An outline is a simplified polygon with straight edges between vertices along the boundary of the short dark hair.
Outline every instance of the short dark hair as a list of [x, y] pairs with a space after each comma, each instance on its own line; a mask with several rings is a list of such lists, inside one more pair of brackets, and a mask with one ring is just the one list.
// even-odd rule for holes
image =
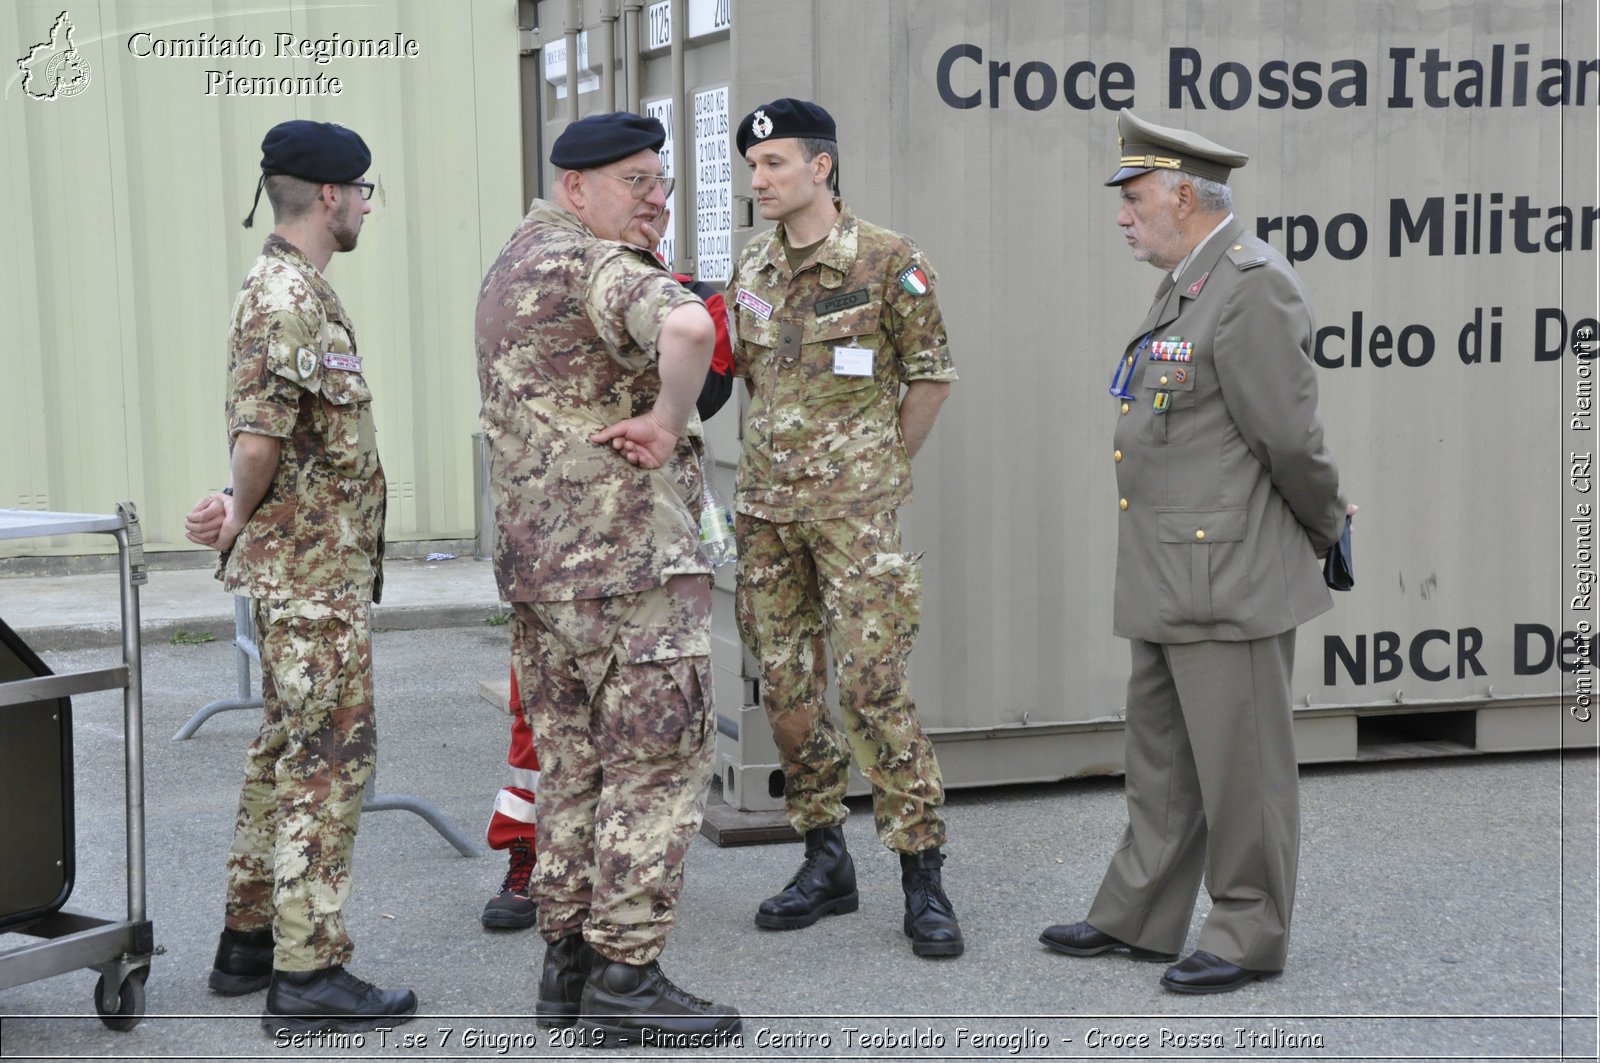
[[275, 223], [282, 223], [295, 220], [306, 215], [314, 204], [320, 191], [321, 183], [283, 174], [269, 175], [265, 180], [265, 191], [273, 210]]
[[798, 138], [802, 149], [803, 157], [806, 162], [814, 160], [817, 155], [826, 153], [830, 157], [831, 163], [829, 178], [829, 190], [835, 196], [839, 195], [839, 182], [838, 175], [839, 161], [838, 146], [835, 140], [816, 138]]

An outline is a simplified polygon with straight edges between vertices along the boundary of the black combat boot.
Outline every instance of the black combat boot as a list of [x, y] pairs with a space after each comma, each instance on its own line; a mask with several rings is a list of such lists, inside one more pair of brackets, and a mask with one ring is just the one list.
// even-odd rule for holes
[[207, 981], [210, 989], [217, 994], [231, 996], [247, 994], [266, 988], [271, 980], [274, 942], [271, 930], [239, 931], [224, 929], [221, 934], [212, 970]]
[[964, 951], [964, 943], [953, 907], [942, 887], [941, 868], [944, 858], [938, 847], [911, 854], [901, 854], [902, 885], [905, 895], [904, 933], [912, 939], [913, 954], [920, 956], [958, 956]]
[[808, 830], [805, 834], [805, 856], [801, 867], [783, 890], [760, 904], [754, 921], [757, 926], [770, 929], [797, 929], [812, 925], [823, 915], [855, 912], [860, 905], [853, 860], [847, 851], [842, 827], [836, 825]]
[[542, 1028], [569, 1028], [577, 1022], [582, 994], [597, 955], [580, 933], [573, 933], [547, 945], [536, 1007], [537, 1025]]
[[680, 989], [662, 972], [655, 960], [639, 966], [610, 960], [598, 954], [580, 999], [579, 1042], [590, 1047], [641, 1045], [670, 1048], [726, 1048], [733, 1044], [742, 1026], [738, 1010], [698, 998]]
[[313, 971], [297, 972], [274, 970], [261, 1023], [267, 1033], [363, 1032], [411, 1021], [418, 1006], [417, 997], [409, 990], [383, 990], [351, 974], [340, 965]]
[[531, 899], [530, 882], [535, 863], [535, 853], [528, 839], [518, 839], [509, 846], [509, 867], [501, 888], [497, 895], [488, 901], [480, 917], [481, 924], [488, 929], [525, 929], [534, 925], [537, 918], [537, 904]]

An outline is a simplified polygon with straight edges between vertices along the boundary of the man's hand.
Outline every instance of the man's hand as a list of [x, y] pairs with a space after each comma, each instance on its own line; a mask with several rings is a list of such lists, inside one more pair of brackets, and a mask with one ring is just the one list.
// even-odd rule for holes
[[[238, 527], [228, 528], [233, 516], [233, 498], [219, 492], [207, 495], [197, 502], [185, 518], [186, 537], [196, 544], [220, 550], [228, 550], [239, 531]], [[227, 528], [226, 539], [222, 538]]]
[[[661, 212], [655, 220], [640, 225], [650, 242], [645, 248], [653, 253], [657, 253], [659, 245], [670, 230], [671, 209], [664, 206]], [[665, 264], [670, 267], [670, 263]]]
[[[1353, 518], [1360, 506], [1350, 502], [1347, 506], [1347, 519]], [[1325, 559], [1332, 549], [1331, 546], [1317, 551], [1316, 556], [1319, 561]]]
[[652, 410], [612, 425], [591, 436], [591, 442], [608, 443], [632, 464], [652, 469], [661, 467], [671, 455], [679, 437], [661, 422]]

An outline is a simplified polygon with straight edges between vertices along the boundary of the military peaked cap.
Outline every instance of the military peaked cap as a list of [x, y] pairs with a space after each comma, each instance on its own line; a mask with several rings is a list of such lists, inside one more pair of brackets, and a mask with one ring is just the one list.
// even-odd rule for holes
[[1225, 184], [1232, 170], [1246, 164], [1250, 156], [1217, 144], [1201, 136], [1180, 129], [1155, 125], [1139, 118], [1130, 111], [1120, 111], [1117, 121], [1120, 152], [1119, 169], [1105, 184], [1115, 186], [1157, 169], [1177, 170]]
[[588, 116], [573, 122], [559, 135], [551, 149], [549, 160], [554, 167], [566, 170], [592, 169], [626, 158], [644, 150], [659, 151], [666, 139], [665, 129], [658, 119], [621, 111]]
[[816, 139], [837, 141], [836, 122], [825, 109], [813, 102], [789, 98], [781, 98], [756, 109], [744, 118], [736, 131], [736, 145], [742, 157], [753, 143], [784, 138]]

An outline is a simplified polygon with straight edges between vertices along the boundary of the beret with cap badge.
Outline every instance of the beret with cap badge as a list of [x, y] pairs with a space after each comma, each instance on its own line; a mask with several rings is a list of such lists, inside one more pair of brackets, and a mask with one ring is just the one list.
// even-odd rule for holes
[[742, 120], [736, 132], [736, 145], [742, 157], [753, 143], [786, 138], [837, 140], [836, 124], [831, 115], [817, 103], [791, 98], [780, 98], [753, 111]]

